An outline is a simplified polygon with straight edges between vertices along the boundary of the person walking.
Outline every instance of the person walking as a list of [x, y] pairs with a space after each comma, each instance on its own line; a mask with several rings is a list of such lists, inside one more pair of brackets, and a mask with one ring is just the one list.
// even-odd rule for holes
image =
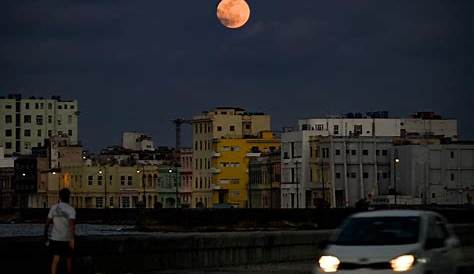
[[[67, 273], [72, 274], [72, 262], [75, 245], [75, 227], [76, 211], [70, 204], [69, 206], [70, 193], [69, 189], [64, 188], [59, 191], [60, 202], [52, 206], [49, 212], [45, 227], [44, 234], [50, 249], [52, 255], [53, 255], [51, 267], [51, 274], [57, 274], [58, 265], [61, 258], [66, 258], [67, 262]], [[50, 231], [51, 224], [52, 226]]]

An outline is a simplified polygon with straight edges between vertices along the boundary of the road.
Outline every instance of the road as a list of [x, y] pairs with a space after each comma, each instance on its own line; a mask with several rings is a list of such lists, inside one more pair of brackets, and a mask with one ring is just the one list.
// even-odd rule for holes
[[[173, 270], [153, 272], [153, 274], [208, 274], [206, 273], [215, 274], [287, 274], [289, 273], [294, 274], [312, 274], [315, 261], [310, 260], [306, 261], [290, 262], [244, 266], [240, 266], [216, 268], [208, 268], [188, 270]], [[464, 258], [461, 269], [459, 274], [470, 274], [474, 273], [474, 247], [467, 248], [463, 248]]]

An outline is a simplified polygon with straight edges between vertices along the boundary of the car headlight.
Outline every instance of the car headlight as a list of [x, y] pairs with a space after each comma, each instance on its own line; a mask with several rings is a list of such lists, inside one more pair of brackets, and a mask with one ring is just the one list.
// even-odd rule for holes
[[325, 272], [336, 272], [340, 263], [340, 261], [337, 257], [331, 256], [321, 256], [318, 262], [321, 269]]
[[412, 267], [415, 263], [416, 260], [414, 256], [412, 255], [402, 255], [390, 261], [391, 266], [393, 270], [393, 271], [398, 272], [406, 271], [412, 268]]

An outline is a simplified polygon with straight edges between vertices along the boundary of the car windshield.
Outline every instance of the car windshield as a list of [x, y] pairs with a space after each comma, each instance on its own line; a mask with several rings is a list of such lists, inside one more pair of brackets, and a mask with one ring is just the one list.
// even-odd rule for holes
[[341, 245], [397, 245], [412, 244], [418, 242], [420, 226], [420, 217], [357, 217], [355, 218], [350, 218], [343, 226], [336, 239], [332, 244]]

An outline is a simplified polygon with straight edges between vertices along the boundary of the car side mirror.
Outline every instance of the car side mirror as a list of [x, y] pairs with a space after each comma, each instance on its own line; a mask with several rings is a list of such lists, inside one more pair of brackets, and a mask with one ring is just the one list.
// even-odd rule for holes
[[425, 243], [425, 249], [428, 250], [434, 249], [441, 248], [445, 246], [445, 243], [443, 239], [433, 238], [428, 238]]

